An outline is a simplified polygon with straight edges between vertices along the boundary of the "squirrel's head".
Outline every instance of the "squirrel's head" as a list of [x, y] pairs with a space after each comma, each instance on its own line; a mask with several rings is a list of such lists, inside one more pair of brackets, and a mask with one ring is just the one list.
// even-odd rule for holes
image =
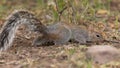
[[89, 40], [93, 42], [100, 42], [104, 41], [103, 35], [102, 34], [97, 32], [93, 32], [92, 35], [91, 33], [89, 38], [91, 38]]
[[40, 28], [40, 26], [43, 27], [43, 25], [36, 17], [32, 12], [25, 10], [15, 10], [8, 18], [8, 20], [15, 20], [20, 23], [22, 24], [26, 24], [28, 26], [30, 30], [36, 30], [34, 29], [38, 28], [38, 24]]

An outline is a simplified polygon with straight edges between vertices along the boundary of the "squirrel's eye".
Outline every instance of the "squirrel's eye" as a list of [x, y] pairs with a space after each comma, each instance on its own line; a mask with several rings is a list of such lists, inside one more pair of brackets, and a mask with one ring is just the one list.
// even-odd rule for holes
[[96, 37], [100, 37], [100, 35], [96, 35]]

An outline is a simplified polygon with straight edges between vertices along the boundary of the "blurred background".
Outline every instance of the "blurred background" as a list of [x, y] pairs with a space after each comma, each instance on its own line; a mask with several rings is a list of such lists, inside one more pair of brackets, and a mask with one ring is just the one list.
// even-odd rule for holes
[[[19, 1], [15, 0], [1, 0], [0, 5], [0, 17], [1, 19], [4, 18], [5, 15], [10, 14], [13, 10], [18, 9], [26, 9], [34, 12], [36, 15], [37, 16], [43, 18], [41, 17], [47, 18], [45, 22], [48, 21], [54, 22], [53, 21], [65, 20], [69, 22], [75, 23], [79, 23], [81, 21], [79, 20], [89, 21], [93, 21], [93, 20], [95, 21], [101, 18], [98, 17], [103, 17], [105, 16], [112, 15], [116, 14], [118, 17], [118, 14], [120, 10], [120, 4], [119, 6], [120, 1], [118, 0], [73, 0], [75, 1], [71, 0], [17, 0]], [[102, 20], [103, 21], [105, 21], [104, 17]], [[112, 12], [113, 11], [115, 12]], [[96, 18], [97, 17], [99, 18]]]

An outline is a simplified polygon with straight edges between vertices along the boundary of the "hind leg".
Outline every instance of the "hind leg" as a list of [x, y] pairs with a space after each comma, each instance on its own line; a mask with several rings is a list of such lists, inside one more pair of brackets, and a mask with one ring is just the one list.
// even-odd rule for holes
[[59, 39], [53, 40], [55, 45], [60, 45], [67, 44], [71, 37], [71, 32], [69, 30], [65, 29], [59, 32], [61, 33], [58, 33], [59, 37]]

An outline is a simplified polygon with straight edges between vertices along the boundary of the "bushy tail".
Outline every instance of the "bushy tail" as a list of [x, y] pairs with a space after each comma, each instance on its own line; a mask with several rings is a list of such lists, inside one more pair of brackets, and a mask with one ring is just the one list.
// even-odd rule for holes
[[2, 28], [0, 35], [0, 51], [5, 50], [10, 46], [11, 46], [11, 44], [14, 38], [16, 30], [17, 30], [19, 24], [18, 23], [16, 18], [14, 17], [12, 17], [7, 20]]
[[45, 26], [37, 19], [36, 18], [33, 14], [25, 10], [17, 10], [16, 12], [16, 9], [13, 13], [8, 16], [8, 18], [4, 24], [4, 25], [1, 30], [0, 37], [0, 50], [5, 50], [9, 47], [11, 46], [15, 36], [16, 31], [21, 24], [26, 24], [30, 27], [32, 27], [30, 28], [28, 29], [32, 29], [31, 28], [34, 30], [32, 31], [38, 31], [45, 34], [46, 33], [45, 29], [46, 31], [46, 26]]

